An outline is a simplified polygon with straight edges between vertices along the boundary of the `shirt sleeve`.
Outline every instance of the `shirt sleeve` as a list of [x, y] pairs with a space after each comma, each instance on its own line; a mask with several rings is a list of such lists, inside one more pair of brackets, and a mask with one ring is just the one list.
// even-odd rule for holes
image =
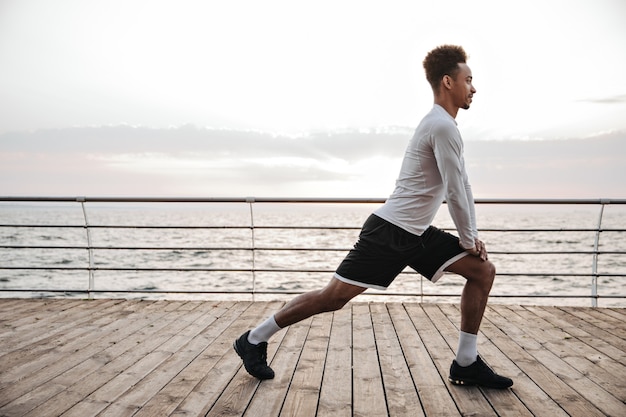
[[475, 240], [477, 236], [473, 195], [466, 171], [463, 156], [463, 144], [459, 133], [455, 126], [440, 125], [433, 128], [435, 156], [445, 191], [445, 196], [449, 211], [459, 235], [461, 246], [465, 249], [475, 248]]
[[[465, 187], [467, 198], [469, 205], [470, 217], [472, 233], [475, 240], [478, 238], [477, 226], [475, 214], [475, 206], [474, 199], [471, 186], [469, 182], [466, 172], [464, 176]], [[464, 160], [463, 158], [462, 163], [464, 167]]]

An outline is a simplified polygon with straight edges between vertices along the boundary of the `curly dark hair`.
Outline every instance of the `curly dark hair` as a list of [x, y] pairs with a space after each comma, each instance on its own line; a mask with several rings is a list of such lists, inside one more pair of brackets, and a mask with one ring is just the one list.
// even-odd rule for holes
[[426, 74], [427, 79], [434, 91], [438, 91], [440, 82], [444, 75], [455, 77], [459, 68], [458, 63], [466, 63], [468, 57], [462, 46], [448, 45], [442, 45], [429, 52], [425, 58], [423, 64]]

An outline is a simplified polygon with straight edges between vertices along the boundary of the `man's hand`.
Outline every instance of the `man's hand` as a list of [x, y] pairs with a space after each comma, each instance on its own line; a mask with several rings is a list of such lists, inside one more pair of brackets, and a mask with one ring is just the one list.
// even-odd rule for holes
[[475, 239], [475, 247], [468, 249], [464, 249], [470, 254], [479, 257], [484, 261], [488, 260], [488, 254], [485, 245], [481, 240], [477, 239]]

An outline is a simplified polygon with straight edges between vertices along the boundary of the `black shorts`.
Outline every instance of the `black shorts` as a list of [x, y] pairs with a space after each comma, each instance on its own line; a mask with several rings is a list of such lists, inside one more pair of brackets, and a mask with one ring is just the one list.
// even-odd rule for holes
[[369, 288], [386, 289], [397, 276], [408, 266], [433, 282], [437, 281], [443, 274], [446, 267], [467, 254], [459, 245], [458, 237], [431, 226], [420, 236], [411, 233], [373, 214], [365, 222], [357, 242], [339, 266], [335, 273], [335, 278], [347, 283]]

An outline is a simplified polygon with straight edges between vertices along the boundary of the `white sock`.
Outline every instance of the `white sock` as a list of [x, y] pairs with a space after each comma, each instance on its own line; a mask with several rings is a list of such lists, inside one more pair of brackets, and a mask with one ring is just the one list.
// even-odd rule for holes
[[476, 361], [478, 355], [477, 348], [477, 335], [464, 332], [460, 331], [458, 348], [456, 358], [457, 363], [461, 366], [465, 367], [470, 365]]
[[252, 344], [256, 345], [263, 342], [267, 342], [271, 336], [278, 332], [282, 328], [277, 325], [273, 315], [265, 321], [255, 328], [256, 329], [251, 330], [248, 336], [248, 342]]

